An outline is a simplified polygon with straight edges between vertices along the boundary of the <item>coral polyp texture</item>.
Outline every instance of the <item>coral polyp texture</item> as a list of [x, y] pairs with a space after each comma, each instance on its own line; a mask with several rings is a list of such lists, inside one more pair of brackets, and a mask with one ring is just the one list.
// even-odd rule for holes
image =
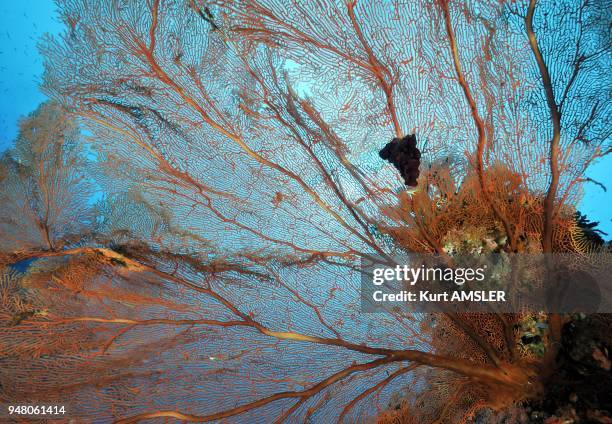
[[[551, 270], [554, 259], [565, 254], [584, 273], [610, 264], [609, 207], [584, 193], [605, 196], [609, 174], [592, 174], [592, 166], [610, 165], [610, 4], [593, 0], [439, 1], [116, 0], [57, 0], [55, 16], [35, 17], [16, 2], [2, 6], [43, 26], [46, 18], [62, 26], [39, 39], [27, 56], [45, 65], [31, 77], [40, 91], [14, 127], [16, 136], [0, 157], [0, 422], [416, 423], [607, 423], [612, 419], [610, 315], [580, 311], [488, 308], [415, 312], [396, 304], [376, 314], [365, 311], [362, 286], [368, 278], [364, 263], [393, 269], [401, 258], [415, 253], [455, 268], [461, 259], [492, 260], [488, 275], [532, 293], [541, 288], [535, 276]], [[23, 72], [13, 43], [25, 29], [7, 25], [7, 37], [1, 34], [0, 71]], [[520, 270], [521, 257], [547, 258], [542, 268]], [[2, 106], [6, 115], [21, 104], [5, 95]], [[602, 306], [611, 292], [609, 284], [598, 287]]]

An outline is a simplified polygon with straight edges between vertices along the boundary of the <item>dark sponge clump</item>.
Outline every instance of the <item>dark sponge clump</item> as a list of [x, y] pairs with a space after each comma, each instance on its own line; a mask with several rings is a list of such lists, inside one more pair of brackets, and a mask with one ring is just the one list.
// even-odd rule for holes
[[419, 174], [419, 170], [421, 153], [417, 147], [416, 135], [412, 134], [400, 139], [395, 138], [383, 147], [379, 154], [381, 158], [390, 162], [400, 173], [406, 185], [413, 187], [417, 186], [417, 181]]

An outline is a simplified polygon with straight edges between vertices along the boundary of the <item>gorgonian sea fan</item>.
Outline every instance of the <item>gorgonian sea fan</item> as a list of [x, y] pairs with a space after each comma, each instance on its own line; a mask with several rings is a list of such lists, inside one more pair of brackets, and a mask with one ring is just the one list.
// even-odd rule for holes
[[[362, 314], [359, 296], [359, 260], [410, 251], [451, 255], [449, 246], [476, 244], [482, 249], [513, 252], [586, 252], [590, 247], [573, 217], [586, 166], [609, 151], [606, 121], [609, 111], [607, 15], [601, 2], [536, 2], [363, 1], [104, 1], [64, 0], [57, 3], [66, 28], [61, 36], [44, 41], [46, 93], [74, 115], [89, 135], [90, 175], [105, 195], [95, 208], [99, 216], [87, 237], [7, 248], [3, 264], [36, 257], [23, 275], [2, 274], [2, 326], [2, 401], [70, 400], [74, 416], [99, 421], [172, 417], [190, 421], [230, 420], [240, 422], [360, 420], [379, 415], [382, 422], [458, 422], [484, 407], [498, 409], [538, 394], [554, 355], [539, 356], [520, 348], [518, 325], [526, 317], [503, 314]], [[422, 153], [418, 190], [408, 194], [396, 170], [377, 156], [388, 140], [415, 133]], [[552, 341], [558, 336], [559, 317], [550, 317]]]

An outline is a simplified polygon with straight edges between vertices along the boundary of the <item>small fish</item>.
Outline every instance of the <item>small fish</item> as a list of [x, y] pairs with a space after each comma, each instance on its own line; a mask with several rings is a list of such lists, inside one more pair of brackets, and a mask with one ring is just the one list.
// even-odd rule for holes
[[397, 194], [399, 194], [403, 192], [405, 192], [411, 195], [415, 194], [418, 190], [418, 188], [417, 186], [411, 187], [413, 186], [400, 186], [395, 190]]

